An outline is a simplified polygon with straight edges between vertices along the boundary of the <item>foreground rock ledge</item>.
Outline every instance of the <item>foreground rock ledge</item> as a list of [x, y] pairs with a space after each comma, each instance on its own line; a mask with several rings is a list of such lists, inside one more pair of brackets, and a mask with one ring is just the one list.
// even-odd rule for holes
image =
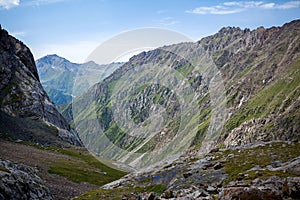
[[0, 200], [9, 199], [14, 199], [23, 200], [27, 199], [36, 200], [43, 199], [52, 200], [53, 198], [52, 194], [51, 194], [49, 189], [45, 186], [41, 178], [37, 174], [37, 170], [25, 165], [21, 164], [15, 164], [7, 160], [0, 160], [0, 175], [1, 179], [0, 184]]

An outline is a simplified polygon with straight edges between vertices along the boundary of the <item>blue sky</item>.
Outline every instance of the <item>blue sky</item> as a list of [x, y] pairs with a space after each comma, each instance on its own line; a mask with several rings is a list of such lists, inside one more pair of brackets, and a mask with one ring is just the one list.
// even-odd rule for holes
[[134, 29], [146, 27], [155, 27], [178, 31], [183, 34], [194, 40], [198, 40], [202, 37], [216, 33], [220, 29], [225, 26], [236, 26], [253, 29], [260, 26], [270, 27], [273, 26], [280, 26], [285, 23], [300, 18], [300, 1], [278, 1], [274, 0], [250, 1], [237, 1], [231, 0], [219, 1], [197, 0], [95, 0], [0, 0], [0, 24], [13, 35], [29, 46], [33, 52], [36, 59], [47, 54], [56, 53], [74, 62], [82, 62], [89, 54], [95, 48], [102, 42], [121, 32]]

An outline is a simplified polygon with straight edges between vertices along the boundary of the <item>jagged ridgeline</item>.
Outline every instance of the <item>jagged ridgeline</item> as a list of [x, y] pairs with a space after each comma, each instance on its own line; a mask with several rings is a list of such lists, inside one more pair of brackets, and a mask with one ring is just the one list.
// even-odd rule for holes
[[288, 140], [299, 139], [299, 123], [300, 119], [299, 108], [300, 80], [299, 33], [300, 21], [296, 20], [281, 27], [274, 27], [267, 29], [261, 27], [254, 30], [227, 27], [220, 30], [217, 34], [205, 38], [195, 43], [183, 43], [159, 48], [152, 51], [142, 53], [134, 57], [102, 82], [95, 85], [75, 100], [72, 106], [74, 117], [73, 123], [86, 146], [99, 156], [124, 162], [135, 167], [144, 167], [171, 156], [175, 157], [185, 150], [191, 147], [200, 149], [204, 153], [216, 146], [228, 146], [244, 144], [257, 141], [266, 141], [279, 139]]

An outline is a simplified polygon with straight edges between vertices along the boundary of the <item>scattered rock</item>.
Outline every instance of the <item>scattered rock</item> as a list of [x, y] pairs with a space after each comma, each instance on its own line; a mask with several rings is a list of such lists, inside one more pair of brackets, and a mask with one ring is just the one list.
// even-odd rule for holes
[[255, 171], [255, 174], [258, 176], [262, 176], [262, 173], [259, 171]]
[[235, 155], [233, 154], [228, 154], [227, 158], [234, 158]]
[[272, 177], [265, 181], [258, 179], [253, 180], [251, 186], [247, 185], [241, 186], [230, 185], [222, 189], [222, 190], [219, 194], [219, 199], [225, 199], [223, 200], [232, 199], [263, 199], [261, 200], [268, 199], [286, 199], [290, 198], [295, 199], [299, 198], [300, 194], [300, 177], [292, 177], [294, 178], [289, 177], [283, 180], [278, 177]]
[[170, 191], [163, 192], [165, 193], [161, 196], [164, 198], [169, 199], [174, 197], [174, 195], [173, 191], [170, 190]]
[[219, 148], [212, 148], [214, 149], [210, 150], [210, 153], [215, 153], [219, 151]]
[[218, 190], [214, 187], [210, 186], [208, 186], [206, 190], [207, 191], [210, 193], [216, 193], [217, 191]]
[[8, 170], [4, 171], [0, 170], [0, 175], [1, 179], [0, 184], [0, 199], [16, 199], [25, 200], [29, 199], [34, 200], [45, 199], [50, 200], [54, 199], [48, 188], [44, 184], [40, 177], [37, 174], [37, 170], [22, 164], [14, 164], [7, 160], [0, 160], [0, 165]]
[[151, 194], [150, 192], [147, 198], [147, 200], [155, 200], [156, 196], [152, 191]]
[[241, 173], [239, 173], [237, 177], [238, 182], [239, 181], [244, 179], [245, 178], [245, 174]]
[[212, 167], [216, 170], [220, 169], [224, 167], [223, 164], [222, 164], [219, 162], [217, 163]]
[[190, 172], [186, 172], [188, 173], [184, 173], [183, 176], [185, 178], [187, 178], [191, 176], [193, 174]]

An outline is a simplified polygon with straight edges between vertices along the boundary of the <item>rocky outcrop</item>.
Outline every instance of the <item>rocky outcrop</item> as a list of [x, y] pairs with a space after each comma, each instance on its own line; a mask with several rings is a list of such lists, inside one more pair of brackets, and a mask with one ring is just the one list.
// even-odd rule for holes
[[239, 199], [298, 199], [300, 194], [299, 164], [300, 160], [299, 153], [296, 149], [300, 146], [300, 143], [272, 142], [242, 146], [233, 148], [221, 149], [215, 148], [208, 154], [202, 158], [197, 157], [196, 151], [191, 151], [188, 155], [182, 156], [176, 162], [166, 163], [158, 167], [149, 168], [149, 171], [140, 171], [127, 175], [121, 179], [106, 185], [102, 188], [111, 191], [116, 191], [120, 188], [127, 188], [131, 189], [132, 186], [144, 188], [154, 188], [156, 187], [165, 188], [163, 192], [148, 191], [143, 193], [139, 192], [128, 193], [124, 192], [123, 199], [187, 199], [218, 199], [222, 200]]
[[67, 122], [57, 110], [54, 104], [50, 101], [41, 84], [40, 84], [38, 75], [34, 60], [29, 48], [25, 46], [22, 42], [9, 35], [5, 30], [1, 29], [0, 32], [0, 113], [1, 117], [0, 124], [0, 132], [9, 134], [14, 139], [18, 139], [45, 144], [62, 144], [67, 143], [75, 145], [81, 145], [80, 139], [75, 131], [71, 129]]
[[237, 182], [232, 183], [222, 189], [219, 195], [219, 199], [223, 200], [240, 199], [263, 199], [261, 200], [268, 199], [298, 199], [300, 192], [300, 177], [289, 177], [284, 179], [274, 176], [264, 181], [258, 178], [254, 180], [249, 184], [245, 184]]
[[7, 160], [0, 160], [0, 200], [10, 199], [14, 199], [25, 200], [29, 199], [34, 200], [45, 199], [50, 200], [54, 199], [48, 188], [44, 184], [40, 177], [37, 174], [37, 170], [22, 164], [15, 164]]
[[283, 179], [275, 176], [266, 180], [256, 179], [248, 184], [244, 183], [234, 182], [227, 186], [223, 188], [217, 188], [209, 186], [207, 187], [198, 187], [192, 186], [186, 189], [173, 190], [169, 190], [160, 195], [156, 193], [152, 192], [146, 192], [142, 194], [132, 194], [124, 195], [122, 199], [124, 200], [141, 199], [153, 200], [156, 199], [164, 200], [168, 199], [177, 200], [212, 200], [217, 199], [221, 200], [244, 199], [257, 199], [261, 200], [276, 199], [280, 200], [285, 199], [298, 199], [300, 192], [300, 181], [299, 177], [290, 177]]
[[264, 181], [258, 178], [254, 180], [248, 184], [236, 182], [232, 183], [226, 187], [218, 189], [210, 186], [206, 187], [205, 186], [199, 187], [192, 186], [186, 189], [172, 190], [167, 191], [162, 194], [158, 194], [153, 192], [147, 192], [140, 194], [136, 193], [128, 194], [123, 195], [122, 200], [136, 200], [140, 199], [155, 200], [165, 200], [169, 199], [176, 200], [212, 200], [217, 199], [221, 200], [244, 199], [246, 200], [251, 199], [257, 199], [261, 200], [276, 199], [280, 200], [285, 199], [298, 199], [300, 192], [300, 181], [299, 177], [291, 177], [283, 179], [275, 176], [268, 179]]

